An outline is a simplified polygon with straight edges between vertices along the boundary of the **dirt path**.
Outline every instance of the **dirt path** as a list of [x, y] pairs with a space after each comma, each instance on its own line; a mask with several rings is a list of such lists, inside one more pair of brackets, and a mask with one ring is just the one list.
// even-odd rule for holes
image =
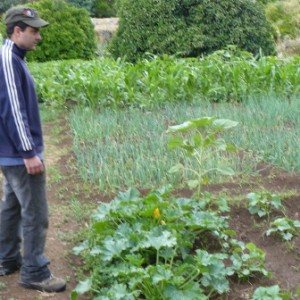
[[[55, 276], [62, 277], [66, 279], [68, 283], [66, 292], [50, 294], [32, 290], [24, 289], [18, 285], [19, 274], [17, 273], [4, 277], [0, 277], [0, 300], [40, 300], [44, 299], [63, 300], [70, 299], [70, 294], [76, 285], [75, 274], [76, 257], [71, 254], [72, 245], [70, 238], [80, 225], [68, 217], [70, 203], [66, 200], [72, 191], [72, 183], [67, 186], [63, 186], [62, 179], [67, 183], [69, 176], [68, 172], [71, 172], [71, 148], [72, 142], [69, 135], [66, 130], [66, 126], [64, 122], [59, 124], [46, 124], [44, 128], [46, 149], [45, 154], [45, 162], [47, 170], [48, 184], [48, 196], [50, 216], [50, 227], [48, 233], [46, 248], [46, 255], [51, 259], [50, 269]], [[2, 183], [0, 189], [0, 195], [2, 198]]]

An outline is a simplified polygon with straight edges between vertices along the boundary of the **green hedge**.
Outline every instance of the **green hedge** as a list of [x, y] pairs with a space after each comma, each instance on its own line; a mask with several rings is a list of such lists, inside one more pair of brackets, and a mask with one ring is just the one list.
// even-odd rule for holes
[[229, 45], [235, 45], [239, 48], [257, 54], [261, 49], [265, 55], [273, 54], [275, 50], [271, 26], [266, 20], [262, 6], [249, 0], [186, 0], [182, 1], [176, 0], [163, 1], [153, 0], [122, 0], [117, 3], [120, 20], [118, 29], [109, 46], [110, 51], [114, 57], [126, 57], [130, 61], [136, 61], [147, 53], [158, 55], [165, 54], [172, 55], [176, 54], [182, 57], [195, 57], [221, 49]]
[[292, 38], [297, 38], [300, 34], [300, 17], [299, 19], [300, 11], [300, 4], [298, 0], [289, 0], [287, 1], [277, 1], [273, 3], [269, 3], [266, 7], [266, 14], [267, 18], [273, 26], [277, 34], [277, 38], [282, 39], [287, 38], [285, 37]]
[[[42, 40], [35, 51], [28, 52], [27, 57], [27, 61], [34, 61], [43, 62], [55, 60], [74, 59], [83, 59], [85, 60], [94, 58], [97, 47], [94, 26], [91, 21], [89, 14], [85, 9], [76, 7], [68, 4], [62, 0], [41, 0], [41, 1], [25, 4], [35, 9], [36, 9], [41, 17], [49, 22], [50, 25], [41, 29]], [[4, 20], [2, 18], [1, 29], [1, 33], [5, 36]]]
[[63, 59], [90, 59], [95, 56], [96, 46], [96, 41], [94, 27], [88, 13], [85, 9], [75, 7], [68, 4], [62, 0], [44, 0], [30, 4], [31, 6], [37, 9], [41, 16], [49, 22], [50, 26], [44, 28], [42, 33], [43, 39], [39, 47], [28, 55], [28, 60], [45, 61]]

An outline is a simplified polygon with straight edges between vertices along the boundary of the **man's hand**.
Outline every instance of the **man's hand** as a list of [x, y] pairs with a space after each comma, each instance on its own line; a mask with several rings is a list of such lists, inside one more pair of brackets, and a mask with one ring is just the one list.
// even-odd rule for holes
[[25, 166], [27, 170], [27, 173], [31, 175], [38, 175], [43, 173], [44, 171], [44, 166], [42, 162], [38, 156], [35, 156], [31, 158], [24, 159]]

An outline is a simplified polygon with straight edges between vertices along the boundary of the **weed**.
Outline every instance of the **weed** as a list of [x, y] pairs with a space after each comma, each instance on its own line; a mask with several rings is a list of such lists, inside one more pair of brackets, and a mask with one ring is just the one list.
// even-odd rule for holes
[[49, 177], [49, 184], [59, 184], [65, 177], [63, 176], [58, 168], [54, 166], [49, 166], [47, 169], [47, 170]]
[[92, 206], [87, 204], [85, 204], [78, 200], [77, 198], [73, 197], [72, 197], [70, 201], [70, 207], [72, 214], [76, 221], [81, 221], [89, 219], [92, 210]]
[[5, 283], [0, 281], [0, 289], [5, 289], [7, 286]]

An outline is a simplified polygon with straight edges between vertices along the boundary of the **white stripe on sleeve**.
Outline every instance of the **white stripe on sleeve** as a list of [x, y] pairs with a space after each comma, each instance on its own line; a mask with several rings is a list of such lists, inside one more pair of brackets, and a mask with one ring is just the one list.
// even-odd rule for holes
[[21, 142], [23, 150], [28, 151], [32, 150], [32, 146], [26, 132], [25, 126], [22, 117], [19, 103], [17, 90], [15, 82], [14, 72], [12, 64], [12, 48], [14, 44], [11, 40], [6, 40], [6, 42], [3, 46], [3, 64], [5, 80], [7, 87], [8, 94], [14, 120]]

